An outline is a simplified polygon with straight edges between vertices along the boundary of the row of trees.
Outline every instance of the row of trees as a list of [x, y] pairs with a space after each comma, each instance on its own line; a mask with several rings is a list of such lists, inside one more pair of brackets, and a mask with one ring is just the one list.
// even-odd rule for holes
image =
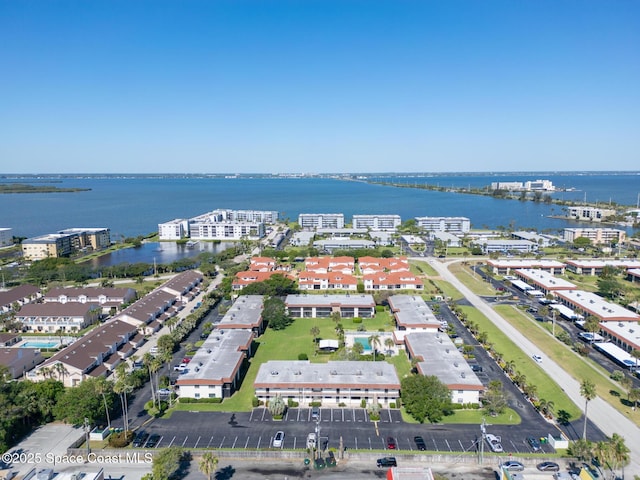
[[630, 461], [630, 449], [626, 446], [624, 438], [615, 433], [611, 437], [606, 440], [597, 442], [592, 442], [585, 439], [580, 439], [570, 444], [567, 453], [581, 461], [590, 462], [596, 460], [602, 466], [609, 469], [613, 474], [618, 469], [624, 468]]

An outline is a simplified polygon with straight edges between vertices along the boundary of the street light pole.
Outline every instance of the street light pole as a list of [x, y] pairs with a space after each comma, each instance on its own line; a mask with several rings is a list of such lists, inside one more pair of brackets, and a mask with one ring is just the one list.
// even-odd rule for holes
[[90, 443], [90, 426], [89, 421], [87, 417], [85, 417], [84, 420], [85, 434], [86, 438], [87, 450], [87, 462], [88, 460], [88, 456], [89, 456], [91, 452]]

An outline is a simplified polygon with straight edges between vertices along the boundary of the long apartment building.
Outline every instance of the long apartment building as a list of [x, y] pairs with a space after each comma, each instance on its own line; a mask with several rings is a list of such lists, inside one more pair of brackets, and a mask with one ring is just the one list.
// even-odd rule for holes
[[397, 401], [400, 395], [400, 381], [393, 365], [386, 362], [354, 361], [330, 361], [326, 363], [311, 363], [307, 361], [276, 361], [267, 361], [261, 365], [254, 382], [255, 393], [258, 398], [265, 403], [279, 395], [283, 400], [291, 400], [307, 406], [310, 402], [320, 402], [324, 405], [336, 405], [359, 406], [363, 400], [369, 404], [378, 403], [385, 407]]
[[325, 228], [337, 228], [341, 229], [345, 227], [344, 214], [340, 213], [329, 213], [325, 214], [321, 213], [316, 214], [314, 213], [306, 213], [298, 215], [298, 223], [303, 230], [313, 230]]
[[564, 240], [567, 242], [573, 242], [579, 238], [588, 238], [593, 245], [609, 244], [613, 242], [621, 243], [625, 241], [626, 237], [626, 233], [624, 230], [609, 228], [564, 228]]
[[400, 215], [388, 214], [390, 215], [353, 215], [352, 222], [353, 228], [358, 229], [368, 229], [374, 231], [395, 231], [401, 224], [401, 219]]
[[616, 215], [616, 211], [613, 209], [608, 209], [586, 206], [569, 206], [567, 216], [570, 218], [582, 221], [600, 222], [605, 218]]
[[217, 209], [201, 215], [187, 219], [181, 218], [158, 224], [159, 240], [177, 240], [185, 238], [190, 238], [194, 240], [238, 240], [245, 238], [255, 240], [265, 236], [265, 225], [277, 223], [279, 216], [278, 211], [244, 210]]
[[415, 217], [416, 222], [418, 227], [427, 231], [441, 231], [461, 235], [469, 232], [471, 227], [470, 219], [466, 217]]
[[33, 261], [49, 258], [64, 257], [69, 256], [76, 252], [85, 249], [100, 250], [110, 246], [110, 230], [105, 228], [73, 228], [64, 230], [59, 232], [26, 239], [22, 242], [22, 248], [23, 256], [26, 260]]

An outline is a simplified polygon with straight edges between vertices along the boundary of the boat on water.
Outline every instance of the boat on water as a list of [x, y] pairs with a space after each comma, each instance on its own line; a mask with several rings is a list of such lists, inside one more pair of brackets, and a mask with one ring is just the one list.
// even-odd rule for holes
[[199, 242], [200, 241], [194, 241], [190, 240], [185, 244], [187, 248], [189, 248], [191, 249], [195, 247]]

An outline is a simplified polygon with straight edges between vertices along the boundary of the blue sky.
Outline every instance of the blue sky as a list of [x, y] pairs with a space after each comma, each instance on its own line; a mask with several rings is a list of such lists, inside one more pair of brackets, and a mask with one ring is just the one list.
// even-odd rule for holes
[[637, 170], [640, 165], [640, 1], [545, 0], [337, 1], [114, 0], [68, 1], [0, 0], [0, 169], [3, 173], [302, 172]]

